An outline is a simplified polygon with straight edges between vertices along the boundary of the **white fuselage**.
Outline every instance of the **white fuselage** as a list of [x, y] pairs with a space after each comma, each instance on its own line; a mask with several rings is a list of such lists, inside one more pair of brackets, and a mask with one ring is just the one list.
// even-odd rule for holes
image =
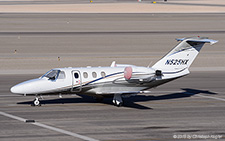
[[[56, 94], [70, 94], [74, 93], [79, 94], [79, 93], [84, 94], [96, 95], [100, 94], [106, 94], [123, 93], [136, 92], [147, 89], [153, 87], [149, 83], [156, 81], [155, 76], [155, 70], [151, 68], [144, 67], [140, 67], [129, 65], [129, 67], [132, 67], [132, 77], [128, 80], [125, 78], [124, 73], [125, 69], [128, 65], [113, 67], [97, 67], [75, 68], [57, 68], [52, 70], [48, 72], [44, 75], [36, 79], [34, 79], [18, 84], [11, 88], [11, 92], [24, 95], [33, 95]], [[59, 71], [65, 75], [62, 78], [58, 73], [55, 79], [51, 79], [45, 76], [52, 71]]]

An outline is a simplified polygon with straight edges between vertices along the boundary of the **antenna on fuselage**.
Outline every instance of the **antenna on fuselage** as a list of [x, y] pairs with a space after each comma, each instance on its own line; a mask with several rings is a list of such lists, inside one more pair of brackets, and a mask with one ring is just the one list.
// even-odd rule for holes
[[148, 69], [152, 63], [152, 60], [147, 67]]
[[116, 67], [116, 62], [114, 61], [112, 62], [110, 67]]

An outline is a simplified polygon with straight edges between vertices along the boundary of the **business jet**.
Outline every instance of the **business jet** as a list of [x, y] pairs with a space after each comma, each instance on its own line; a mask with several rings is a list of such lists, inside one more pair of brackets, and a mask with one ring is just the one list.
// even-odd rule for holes
[[46, 95], [55, 95], [72, 94], [87, 95], [92, 96], [98, 100], [102, 100], [103, 98], [111, 96], [113, 99], [112, 101], [114, 105], [120, 107], [123, 103], [123, 98], [125, 97], [142, 93], [149, 93], [149, 89], [153, 88], [189, 74], [189, 68], [205, 43], [209, 43], [212, 45], [218, 42], [218, 41], [210, 39], [206, 37], [191, 37], [187, 38], [175, 39], [180, 42], [168, 53], [151, 67], [142, 67], [133, 65], [125, 64], [116, 64], [114, 60], [110, 67], [91, 67], [71, 68], [73, 67], [65, 68], [56, 68], [49, 71], [41, 77], [20, 83], [16, 85], [11, 88], [11, 92], [17, 94], [23, 95], [25, 96], [32, 95], [36, 97], [31, 105], [36, 106], [40, 106], [41, 104], [40, 97]]

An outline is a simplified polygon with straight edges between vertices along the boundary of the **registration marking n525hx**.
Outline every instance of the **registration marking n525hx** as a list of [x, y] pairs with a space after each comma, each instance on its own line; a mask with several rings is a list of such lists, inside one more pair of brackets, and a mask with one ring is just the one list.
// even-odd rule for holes
[[190, 59], [169, 59], [171, 60], [167, 60], [165, 64], [166, 65], [187, 65], [187, 64], [189, 60]]

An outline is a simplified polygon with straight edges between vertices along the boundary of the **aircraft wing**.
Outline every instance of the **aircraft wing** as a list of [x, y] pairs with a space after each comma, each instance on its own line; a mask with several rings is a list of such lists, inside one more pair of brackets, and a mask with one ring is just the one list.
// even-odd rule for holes
[[98, 92], [95, 94], [119, 94], [123, 95], [130, 94], [136, 94], [143, 93], [141, 94], [145, 93], [149, 93], [152, 91], [118, 91], [114, 92]]

